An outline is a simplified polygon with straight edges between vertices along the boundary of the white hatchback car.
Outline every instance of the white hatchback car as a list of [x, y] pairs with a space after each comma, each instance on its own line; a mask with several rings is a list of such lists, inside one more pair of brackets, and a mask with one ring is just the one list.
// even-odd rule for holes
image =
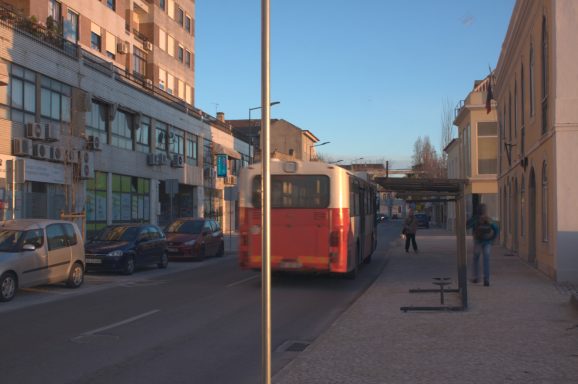
[[79, 229], [74, 223], [68, 221], [43, 219], [18, 219], [0, 222], [0, 301], [10, 301], [14, 296], [18, 288], [30, 287], [38, 285], [65, 282], [68, 287], [78, 288], [84, 281], [85, 262], [84, 245]]

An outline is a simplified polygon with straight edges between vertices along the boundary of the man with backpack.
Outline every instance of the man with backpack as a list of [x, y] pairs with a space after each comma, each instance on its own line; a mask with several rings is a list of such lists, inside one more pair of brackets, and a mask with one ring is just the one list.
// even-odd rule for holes
[[489, 286], [490, 268], [490, 259], [492, 242], [497, 236], [499, 232], [498, 226], [495, 224], [487, 214], [486, 204], [479, 204], [477, 208], [477, 214], [472, 216], [467, 223], [467, 228], [472, 228], [473, 230], [474, 245], [473, 264], [473, 276], [471, 281], [474, 283], [478, 283], [479, 279], [479, 263], [480, 255], [483, 255], [483, 282], [484, 286]]

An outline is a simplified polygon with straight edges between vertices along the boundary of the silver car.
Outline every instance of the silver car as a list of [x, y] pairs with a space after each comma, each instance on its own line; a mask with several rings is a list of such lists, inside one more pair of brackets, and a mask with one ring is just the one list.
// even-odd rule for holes
[[14, 296], [18, 288], [30, 287], [38, 285], [65, 282], [68, 287], [78, 288], [84, 282], [85, 261], [84, 246], [82, 237], [77, 226], [72, 222], [60, 220], [36, 219], [18, 219], [0, 222], [0, 301], [10, 301]]

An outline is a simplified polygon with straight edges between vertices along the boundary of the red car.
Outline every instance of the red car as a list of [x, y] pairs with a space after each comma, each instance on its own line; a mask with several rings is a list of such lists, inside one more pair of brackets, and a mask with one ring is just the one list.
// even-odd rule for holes
[[167, 240], [167, 252], [170, 258], [192, 258], [201, 259], [212, 256], [220, 257], [224, 255], [224, 237], [220, 225], [214, 219], [192, 218], [185, 218], [177, 219], [167, 226], [165, 232]]

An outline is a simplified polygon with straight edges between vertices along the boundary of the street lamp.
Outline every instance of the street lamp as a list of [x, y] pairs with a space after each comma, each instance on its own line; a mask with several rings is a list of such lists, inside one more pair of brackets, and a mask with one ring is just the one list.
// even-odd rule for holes
[[355, 162], [358, 161], [365, 159], [362, 157], [359, 158], [355, 159], [350, 162], [351, 170], [355, 169], [354, 168]]
[[339, 163], [343, 161], [342, 159], [339, 160], [331, 162], [328, 163], [330, 164], [335, 164]]
[[312, 152], [314, 147], [317, 147], [331, 143], [329, 142], [331, 141], [328, 141], [321, 143], [310, 146], [310, 153], [309, 160], [312, 161]]
[[[250, 155], [251, 163], [253, 162], [254, 158], [254, 145], [253, 141], [254, 139], [257, 135], [253, 131], [253, 127], [251, 117], [251, 113], [254, 109], [255, 110], [263, 108], [260, 105], [259, 107], [255, 107], [251, 108], [248, 109], [249, 113], [248, 124], [249, 122], [250, 132], [252, 153]], [[270, 107], [276, 105], [281, 103], [279, 101], [275, 101], [270, 103]]]

